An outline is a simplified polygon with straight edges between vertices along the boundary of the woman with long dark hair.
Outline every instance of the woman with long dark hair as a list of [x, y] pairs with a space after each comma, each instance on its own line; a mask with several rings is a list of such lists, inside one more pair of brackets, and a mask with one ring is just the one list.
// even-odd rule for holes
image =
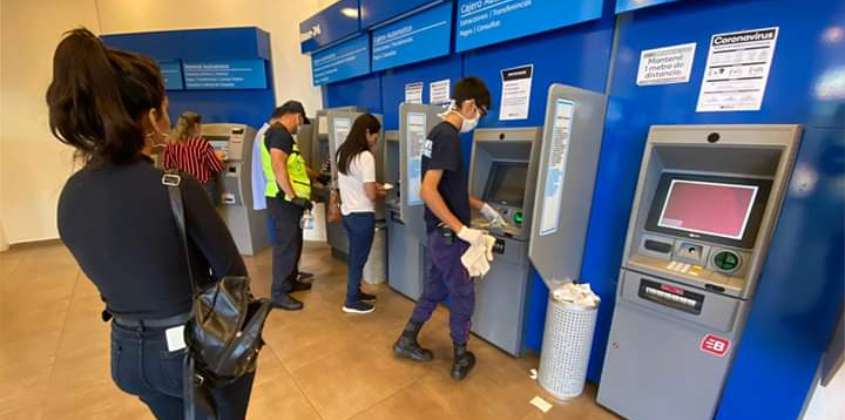
[[[64, 185], [58, 205], [58, 225], [60, 236], [88, 278], [96, 285], [106, 305], [105, 319], [111, 318], [111, 372], [113, 380], [120, 389], [141, 399], [158, 419], [181, 419], [183, 415], [183, 364], [187, 351], [184, 339], [185, 324], [192, 318], [192, 292], [186, 260], [190, 263], [200, 286], [205, 287], [225, 276], [247, 276], [247, 271], [227, 228], [206, 196], [202, 187], [193, 177], [182, 177], [181, 185], [190, 255], [185, 254], [166, 188], [162, 183], [163, 171], [154, 167], [151, 155], [154, 148], [161, 145], [170, 128], [167, 111], [168, 102], [159, 68], [151, 58], [107, 48], [97, 37], [85, 28], [68, 32], [55, 51], [53, 66], [53, 78], [46, 95], [52, 134], [62, 142], [75, 148], [85, 164]], [[219, 419], [241, 419], [245, 417], [254, 375], [253, 371], [229, 385], [211, 390]]]
[[370, 149], [377, 144], [381, 126], [380, 122], [372, 114], [363, 114], [356, 119], [345, 141], [337, 150], [338, 185], [341, 197], [341, 212], [343, 216], [343, 225], [348, 235], [349, 241], [347, 293], [343, 311], [349, 313], [371, 313], [375, 307], [366, 301], [375, 301], [375, 296], [362, 292], [360, 288], [363, 271], [373, 243], [375, 224], [375, 201], [385, 196], [384, 187], [376, 182], [375, 158]]

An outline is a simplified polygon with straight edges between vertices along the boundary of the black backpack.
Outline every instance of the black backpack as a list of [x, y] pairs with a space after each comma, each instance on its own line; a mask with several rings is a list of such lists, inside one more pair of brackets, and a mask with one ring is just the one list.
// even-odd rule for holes
[[267, 317], [272, 308], [269, 299], [256, 299], [251, 292], [249, 277], [228, 276], [204, 290], [200, 289], [193, 275], [185, 223], [185, 216], [181, 188], [181, 176], [174, 172], [166, 172], [161, 181], [168, 189], [172, 209], [182, 239], [193, 295], [193, 318], [185, 329], [188, 354], [186, 358], [183, 383], [185, 419], [194, 420], [197, 406], [203, 411], [207, 418], [217, 418], [216, 408], [210, 392], [212, 388], [228, 384], [255, 370], [258, 354], [264, 343], [261, 334]]

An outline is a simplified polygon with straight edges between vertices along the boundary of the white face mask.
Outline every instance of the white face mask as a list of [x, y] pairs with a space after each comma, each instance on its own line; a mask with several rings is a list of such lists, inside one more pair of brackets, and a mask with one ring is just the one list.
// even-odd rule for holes
[[478, 124], [479, 121], [477, 117], [473, 119], [471, 119], [463, 118], [462, 123], [462, 125], [460, 131], [462, 133], [467, 133], [475, 129]]

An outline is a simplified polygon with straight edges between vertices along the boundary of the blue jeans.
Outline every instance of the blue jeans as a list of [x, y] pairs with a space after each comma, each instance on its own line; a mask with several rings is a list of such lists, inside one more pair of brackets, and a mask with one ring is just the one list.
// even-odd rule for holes
[[347, 233], [349, 241], [349, 251], [347, 260], [348, 266], [348, 275], [346, 304], [352, 304], [358, 302], [361, 282], [364, 268], [368, 259], [373, 242], [375, 226], [375, 215], [371, 212], [364, 212], [360, 213], [352, 213], [343, 217], [343, 225]]
[[453, 342], [459, 344], [466, 344], [468, 340], [471, 326], [471, 319], [475, 304], [475, 294], [474, 283], [461, 261], [462, 254], [470, 247], [467, 243], [457, 238], [451, 239], [445, 238], [438, 228], [428, 233], [426, 266], [427, 271], [423, 287], [423, 292], [414, 309], [411, 320], [417, 323], [424, 323], [429, 319], [439, 303], [443, 302], [446, 298], [450, 298], [450, 332]]
[[[136, 396], [148, 406], [157, 419], [172, 420], [182, 419], [184, 414], [182, 381], [186, 349], [168, 352], [164, 328], [127, 328], [113, 322], [111, 334], [111, 372], [113, 380], [122, 391]], [[212, 394], [217, 407], [219, 420], [245, 418], [255, 373], [249, 373], [231, 384], [213, 389]], [[203, 418], [202, 414], [198, 412], [196, 418]]]

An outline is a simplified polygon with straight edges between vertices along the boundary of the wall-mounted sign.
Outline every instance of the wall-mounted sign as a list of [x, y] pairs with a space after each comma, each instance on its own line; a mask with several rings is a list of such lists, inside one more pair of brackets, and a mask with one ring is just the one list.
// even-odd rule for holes
[[697, 112], [718, 111], [760, 111], [778, 36], [779, 27], [771, 27], [728, 33], [716, 34], [711, 37], [710, 48], [701, 86], [697, 108]]
[[501, 70], [502, 86], [502, 92], [499, 120], [503, 121], [510, 120], [519, 120], [528, 118], [530, 102], [532, 79], [533, 81], [533, 65], [522, 66]]
[[372, 34], [372, 66], [374, 72], [402, 65], [421, 61], [449, 54], [450, 50], [452, 18], [452, 3], [445, 3], [390, 24], [376, 30]]
[[558, 28], [600, 18], [604, 1], [597, 0], [458, 0], [456, 39], [456, 51], [460, 52]]
[[679, 0], [617, 0], [616, 4], [615, 13], [619, 14], [631, 11], [661, 4], [675, 2]]
[[677, 45], [641, 51], [637, 80], [637, 86], [674, 84], [689, 82], [696, 46], [696, 43]]
[[437, 81], [431, 82], [429, 85], [429, 94], [430, 98], [429, 103], [434, 104], [443, 104], [451, 102], [450, 85], [450, 79], [444, 79]]
[[422, 104], [423, 90], [424, 85], [423, 82], [415, 82], [413, 83], [409, 83], [405, 85], [405, 102], [408, 103]]
[[164, 81], [165, 89], [168, 90], [183, 90], [184, 87], [181, 64], [177, 59], [172, 61], [162, 61], [158, 63]]
[[351, 78], [370, 73], [370, 39], [367, 33], [329, 48], [317, 52], [312, 55], [312, 72], [313, 82], [315, 86], [321, 85]]
[[221, 90], [244, 89], [267, 89], [267, 79], [264, 59], [245, 59], [243, 60], [229, 60], [187, 61], [182, 63], [185, 86], [187, 90]]
[[361, 27], [365, 29], [382, 23], [390, 20], [419, 8], [425, 7], [443, 0], [360, 0], [360, 13]]

